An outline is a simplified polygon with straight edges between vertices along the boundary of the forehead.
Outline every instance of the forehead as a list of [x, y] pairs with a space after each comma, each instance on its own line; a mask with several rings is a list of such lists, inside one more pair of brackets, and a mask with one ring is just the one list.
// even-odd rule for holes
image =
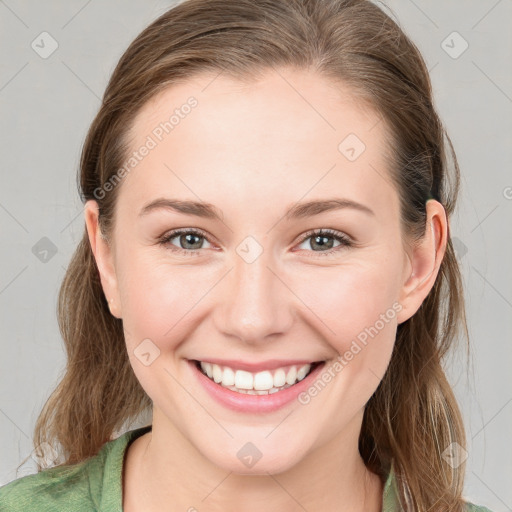
[[[236, 79], [220, 73], [202, 73], [168, 87], [149, 100], [141, 109], [135, 119], [130, 132], [134, 141], [141, 135], [152, 133], [159, 124], [168, 121], [175, 113], [180, 119], [174, 119], [173, 136], [184, 130], [182, 121], [190, 112], [195, 129], [204, 128], [210, 141], [216, 135], [220, 138], [228, 134], [233, 139], [232, 126], [236, 125], [238, 129], [238, 139], [249, 132], [253, 135], [273, 134], [282, 128], [296, 136], [302, 132], [302, 139], [309, 139], [320, 129], [320, 135], [330, 134], [335, 143], [348, 127], [363, 137], [366, 130], [375, 126], [381, 117], [352, 90], [342, 83], [329, 81], [324, 77], [309, 70], [287, 68], [278, 70], [268, 70], [257, 79]], [[192, 99], [198, 105], [190, 110], [186, 105]]]
[[384, 123], [376, 112], [360, 100], [344, 84], [335, 84], [312, 72], [280, 69], [268, 71], [259, 80], [241, 81], [216, 73], [206, 73], [167, 88], [146, 103], [137, 115], [130, 132], [131, 152], [151, 144], [151, 150], [132, 168], [123, 186], [132, 203], [168, 194], [192, 199], [247, 208], [254, 200], [288, 204], [308, 195], [307, 199], [337, 195], [372, 204], [385, 203], [389, 206], [395, 192], [390, 182], [387, 158], [388, 143]]

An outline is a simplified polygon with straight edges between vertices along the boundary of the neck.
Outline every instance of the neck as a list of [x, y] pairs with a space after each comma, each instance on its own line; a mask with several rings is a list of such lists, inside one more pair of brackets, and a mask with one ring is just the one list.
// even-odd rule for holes
[[254, 512], [264, 509], [270, 512], [290, 512], [321, 509], [325, 512], [380, 512], [382, 507], [382, 484], [378, 476], [367, 469], [359, 453], [357, 441], [362, 418], [327, 442], [311, 450], [294, 466], [287, 470], [272, 474], [239, 474], [216, 466], [193, 446], [162, 414], [154, 410], [152, 431], [134, 441], [128, 451], [125, 466], [123, 503], [125, 512], [135, 510], [158, 511], [208, 510], [212, 512], [238, 510]]

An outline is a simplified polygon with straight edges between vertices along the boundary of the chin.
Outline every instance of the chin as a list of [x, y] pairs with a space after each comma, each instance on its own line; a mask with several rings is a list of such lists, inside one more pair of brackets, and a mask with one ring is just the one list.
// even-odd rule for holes
[[[204, 456], [209, 459], [211, 463], [227, 471], [242, 475], [258, 475], [277, 474], [288, 471], [299, 463], [305, 455], [304, 446], [290, 446], [283, 448], [283, 442], [272, 443], [261, 441], [249, 441], [241, 442], [239, 437], [235, 440], [230, 440], [229, 446], [220, 452], [208, 450], [208, 453], [203, 452]], [[269, 432], [266, 430], [265, 435]], [[219, 447], [219, 443], [215, 446]]]

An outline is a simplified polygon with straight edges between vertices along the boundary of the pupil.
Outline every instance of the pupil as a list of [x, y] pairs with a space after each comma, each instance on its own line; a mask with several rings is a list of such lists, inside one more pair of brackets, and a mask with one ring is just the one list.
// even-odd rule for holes
[[[319, 236], [314, 237], [314, 243], [321, 247], [325, 248], [326, 247], [331, 249], [333, 245], [333, 241], [332, 237], [328, 236], [319, 235]], [[326, 240], [329, 240], [330, 238], [330, 243], [326, 242]]]
[[[199, 239], [201, 238], [197, 235], [193, 234], [188, 234], [186, 235], [182, 235], [181, 239], [185, 239], [185, 245], [191, 243], [189, 244], [194, 245], [194, 242], [190, 242], [191, 237], [192, 239], [195, 238]], [[200, 241], [195, 244], [196, 245], [200, 245]], [[198, 248], [196, 247], [191, 247], [194, 248]]]

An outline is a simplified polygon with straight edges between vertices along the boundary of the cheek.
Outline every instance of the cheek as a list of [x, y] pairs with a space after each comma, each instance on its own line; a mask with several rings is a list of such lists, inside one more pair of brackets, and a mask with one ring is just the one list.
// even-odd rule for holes
[[300, 292], [317, 317], [315, 325], [333, 351], [332, 361], [317, 379], [298, 399], [301, 404], [312, 407], [310, 417], [318, 417], [327, 414], [332, 422], [325, 434], [327, 437], [336, 435], [340, 427], [364, 407], [379, 385], [389, 364], [395, 341], [398, 315], [402, 308], [397, 299], [397, 281], [392, 278], [391, 267], [387, 269], [382, 266], [362, 265], [342, 268], [337, 271], [317, 272], [314, 279], [307, 281], [315, 286], [303, 286]]
[[180, 347], [192, 334], [198, 320], [201, 300], [211, 287], [212, 276], [201, 276], [197, 269], [190, 266], [172, 264], [158, 257], [146, 250], [145, 254], [131, 254], [129, 259], [122, 262], [118, 276], [122, 307], [123, 325], [127, 349], [133, 371], [146, 392], [155, 403], [168, 403], [176, 405], [187, 399], [180, 384], [182, 367], [176, 364], [180, 356]]
[[164, 254], [156, 254], [146, 249], [139, 254], [131, 253], [130, 258], [119, 262], [120, 271], [118, 275], [122, 307], [123, 325], [130, 335], [128, 347], [133, 349], [144, 339], [148, 338], [163, 351], [175, 349], [187, 336], [186, 330], [190, 327], [190, 319], [200, 311], [200, 303], [215, 282], [217, 274], [203, 267], [182, 264], [170, 263]]
[[308, 279], [294, 277], [293, 289], [305, 304], [314, 312], [324, 325], [323, 331], [330, 334], [325, 336], [329, 339], [342, 341], [346, 339], [347, 335], [354, 336], [373, 325], [388, 311], [387, 320], [397, 316], [392, 314], [398, 307], [399, 290], [396, 267], [391, 263], [386, 266], [372, 262], [355, 264], [341, 265], [337, 267], [324, 268], [318, 267], [307, 273]]
[[[367, 378], [369, 370], [379, 378], [383, 376], [394, 345], [398, 315], [403, 307], [398, 303], [399, 289], [396, 270], [398, 262], [380, 260], [379, 264], [361, 262], [356, 265], [341, 265], [337, 268], [317, 268], [312, 271], [309, 279], [295, 280], [292, 288], [312, 312], [309, 317], [331, 347], [338, 354], [338, 358], [345, 374], [350, 374], [352, 380], [355, 376]], [[379, 383], [372, 377], [371, 382]]]

